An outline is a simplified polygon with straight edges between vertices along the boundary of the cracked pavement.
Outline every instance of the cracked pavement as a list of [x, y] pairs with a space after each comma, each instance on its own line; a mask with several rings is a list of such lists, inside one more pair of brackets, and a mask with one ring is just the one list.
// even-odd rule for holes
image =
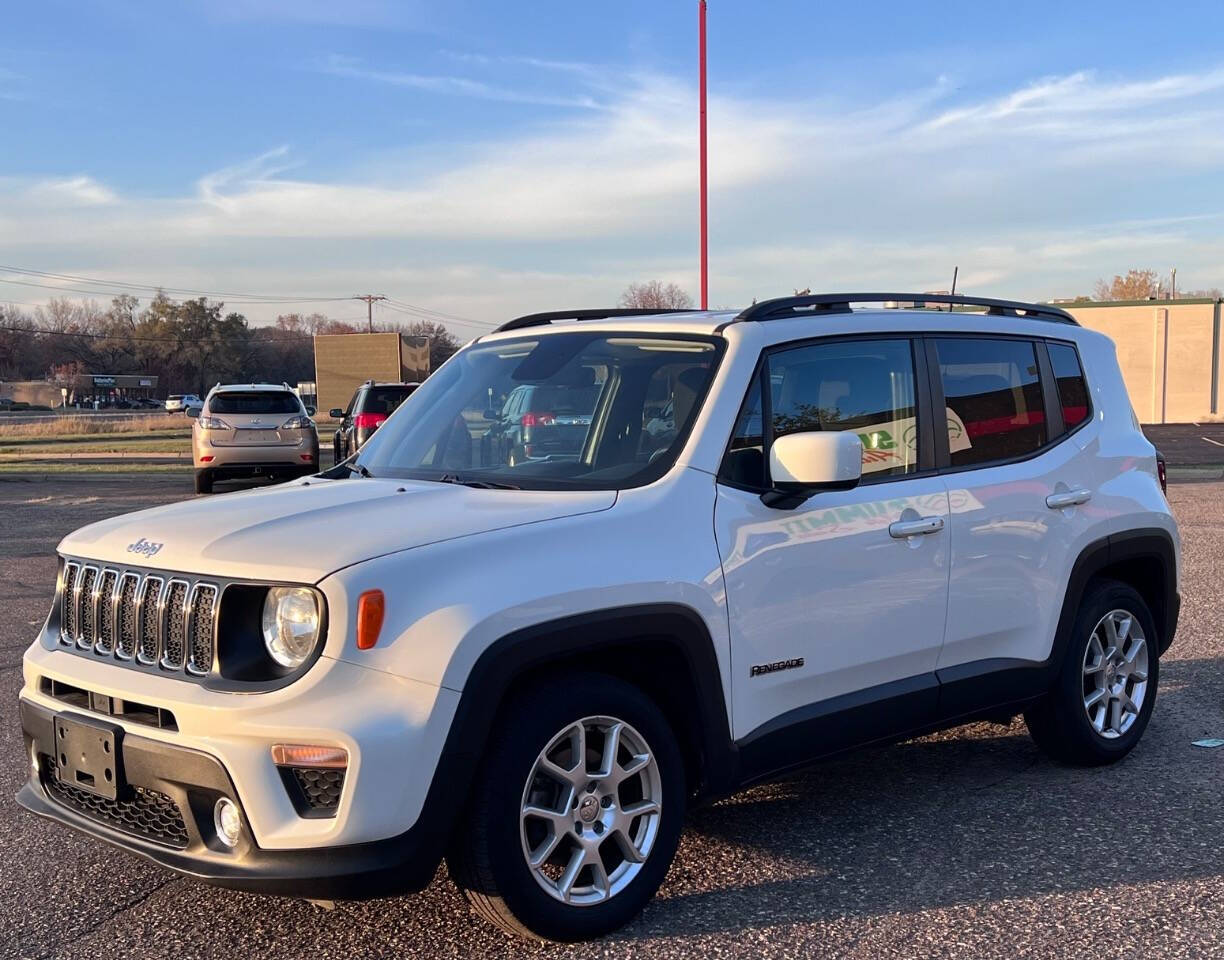
[[1163, 661], [1159, 699], [1151, 726], [1130, 759], [1107, 769], [1061, 768], [1036, 751], [1019, 721], [1007, 727], [983, 724], [849, 755], [690, 813], [677, 860], [658, 896], [638, 921], [604, 941], [572, 947], [526, 944], [506, 938], [474, 918], [441, 869], [432, 886], [417, 896], [321, 909], [307, 903], [225, 891], [177, 876], [27, 814], [10, 799], [27, 775], [17, 718], [20, 655], [44, 619], [54, 587], [54, 548], [61, 536], [88, 521], [189, 496], [189, 477], [0, 479], [0, 903], [0, 957], [315, 957], [417, 956], [710, 957], [1224, 957], [1224, 750], [1193, 747], [1192, 740], [1224, 736], [1224, 644], [1217, 613], [1224, 601], [1224, 484], [1175, 484], [1169, 491], [1184, 537], [1183, 606], [1178, 639]]

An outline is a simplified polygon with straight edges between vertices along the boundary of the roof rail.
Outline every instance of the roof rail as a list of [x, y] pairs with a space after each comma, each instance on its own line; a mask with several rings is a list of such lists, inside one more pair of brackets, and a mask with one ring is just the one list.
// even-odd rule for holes
[[510, 320], [496, 328], [493, 332], [500, 332], [547, 324], [557, 320], [591, 320], [622, 316], [642, 316], [694, 312], [693, 308], [670, 309], [613, 308], [596, 308], [592, 309], [563, 310], [530, 314]]
[[941, 304], [986, 307], [986, 315], [999, 316], [1023, 317], [1075, 325], [1079, 325], [1072, 315], [1057, 307], [1041, 304], [953, 294], [897, 293], [842, 293], [836, 294], [802, 295], [765, 300], [749, 307], [736, 316], [735, 321], [762, 321], [802, 315], [796, 312], [810, 308], [812, 314], [849, 312], [853, 303], [910, 302], [918, 304]]

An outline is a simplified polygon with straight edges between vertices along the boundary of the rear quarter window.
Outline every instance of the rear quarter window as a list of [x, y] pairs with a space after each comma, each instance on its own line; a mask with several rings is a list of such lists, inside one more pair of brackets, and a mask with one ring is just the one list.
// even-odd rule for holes
[[1076, 347], [1071, 345], [1049, 342], [1047, 346], [1065, 426], [1067, 430], [1071, 430], [1089, 418], [1090, 412], [1090, 403], [1087, 385]]

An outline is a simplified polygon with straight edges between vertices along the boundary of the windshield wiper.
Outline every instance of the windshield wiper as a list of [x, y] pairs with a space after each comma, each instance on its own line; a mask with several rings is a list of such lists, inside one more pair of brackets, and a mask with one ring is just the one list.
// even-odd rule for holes
[[463, 478], [454, 474], [445, 474], [437, 478], [437, 482], [456, 484], [478, 489], [520, 490], [519, 486], [504, 482], [471, 478]]
[[364, 478], [373, 478], [374, 475], [363, 465], [356, 463], [345, 462], [341, 464], [351, 472], [349, 473], [355, 473]]

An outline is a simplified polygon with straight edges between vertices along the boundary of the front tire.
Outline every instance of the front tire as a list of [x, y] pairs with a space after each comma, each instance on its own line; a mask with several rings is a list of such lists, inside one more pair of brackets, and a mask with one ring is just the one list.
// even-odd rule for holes
[[500, 716], [497, 730], [479, 771], [467, 815], [447, 860], [451, 875], [478, 914], [512, 935], [568, 942], [602, 936], [632, 919], [655, 894], [674, 856], [682, 826], [686, 793], [684, 765], [674, 734], [660, 709], [638, 689], [609, 675], [562, 674], [520, 693]]
[[1040, 748], [1059, 761], [1088, 767], [1116, 762], [1128, 754], [1140, 740], [1154, 710], [1159, 676], [1159, 640], [1152, 615], [1142, 596], [1128, 584], [1103, 579], [1089, 585], [1077, 614], [1061, 671], [1049, 694], [1023, 714], [1031, 735]]

